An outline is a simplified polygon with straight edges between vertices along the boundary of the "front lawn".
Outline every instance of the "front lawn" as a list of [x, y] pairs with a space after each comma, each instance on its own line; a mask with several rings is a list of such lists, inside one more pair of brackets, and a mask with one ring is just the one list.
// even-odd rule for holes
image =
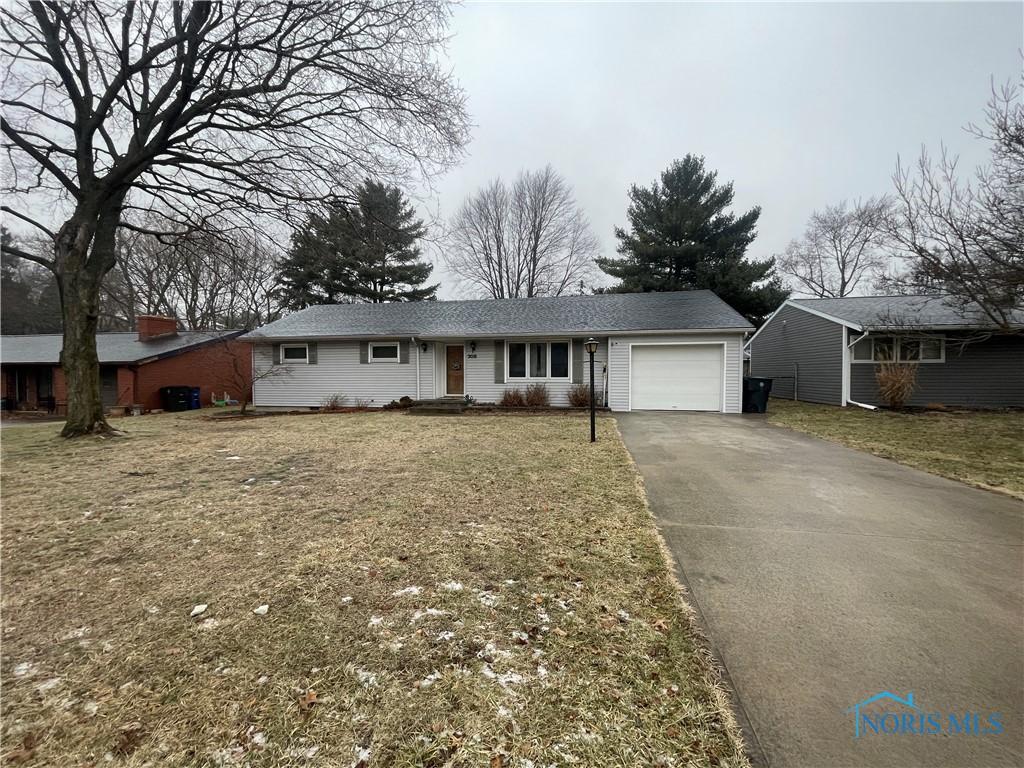
[[1021, 499], [1024, 495], [1024, 412], [938, 411], [900, 413], [883, 410], [871, 411], [857, 407], [842, 408], [773, 398], [769, 403], [768, 419], [771, 423], [788, 427], [876, 454], [919, 469], [981, 487], [1000, 491]]
[[610, 419], [599, 420], [599, 443], [587, 444], [587, 421], [575, 416], [418, 417], [394, 412], [213, 421], [196, 414], [126, 418], [127, 438], [61, 441], [53, 424], [3, 430], [2, 708], [4, 761], [37, 765], [512, 766], [745, 766], [736, 730], [671, 577], [634, 469]]

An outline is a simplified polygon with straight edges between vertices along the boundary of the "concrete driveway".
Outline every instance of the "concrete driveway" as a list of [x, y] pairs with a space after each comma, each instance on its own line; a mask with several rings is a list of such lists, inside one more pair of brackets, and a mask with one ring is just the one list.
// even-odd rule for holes
[[[754, 763], [781, 766], [1024, 766], [1024, 503], [904, 467], [886, 460], [771, 425], [759, 417], [664, 413], [629, 413], [617, 417], [623, 437], [644, 478], [652, 509], [734, 690]], [[947, 718], [977, 712], [982, 729], [989, 714], [998, 713], [1002, 734], [957, 734]], [[853, 705], [884, 690], [903, 698], [912, 692], [914, 708], [884, 699], [863, 708], [880, 732], [861, 719], [862, 735], [855, 739]], [[943, 733], [906, 733], [906, 728], [932, 729], [926, 717], [935, 713]]]

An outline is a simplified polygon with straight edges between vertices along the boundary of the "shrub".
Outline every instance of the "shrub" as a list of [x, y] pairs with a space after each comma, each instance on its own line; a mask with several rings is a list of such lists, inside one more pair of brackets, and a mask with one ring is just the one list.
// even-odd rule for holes
[[581, 383], [573, 384], [568, 391], [568, 398], [570, 406], [575, 407], [588, 407], [590, 403], [590, 389], [589, 385]]
[[340, 393], [336, 393], [323, 399], [321, 403], [321, 410], [327, 412], [338, 411], [345, 407], [347, 397]]
[[916, 385], [917, 365], [904, 363], [886, 362], [880, 364], [876, 369], [875, 374], [880, 397], [893, 409], [900, 409], [910, 397]]
[[526, 405], [526, 403], [522, 393], [518, 388], [512, 388], [503, 390], [500, 402], [500, 405], [504, 407], [522, 407]]
[[355, 401], [355, 407], [361, 409], [367, 409], [370, 407], [372, 400], [365, 398], [360, 398]]
[[383, 406], [383, 409], [388, 410], [407, 409], [414, 405], [415, 401], [411, 398], [407, 396], [402, 396], [400, 399], [391, 401]]
[[542, 383], [533, 383], [526, 387], [524, 399], [527, 406], [532, 407], [547, 407], [550, 403], [550, 397], [546, 385]]

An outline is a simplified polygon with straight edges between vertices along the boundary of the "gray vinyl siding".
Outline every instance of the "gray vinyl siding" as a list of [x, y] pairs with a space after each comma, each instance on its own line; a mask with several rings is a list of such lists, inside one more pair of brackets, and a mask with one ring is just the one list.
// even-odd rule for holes
[[796, 383], [798, 400], [839, 405], [842, 400], [842, 374], [844, 326], [791, 306], [784, 306], [762, 328], [750, 344], [750, 376], [773, 378], [772, 396], [793, 398]]
[[[495, 345], [493, 339], [477, 340], [476, 358], [470, 357], [471, 353], [468, 338], [464, 343], [466, 352], [465, 369], [465, 392], [479, 403], [496, 403], [500, 401], [503, 391], [507, 388], [525, 388], [528, 384], [539, 381], [545, 384], [549, 393], [551, 405], [559, 407], [568, 406], [568, 391], [573, 385], [571, 380], [557, 379], [520, 379], [500, 383], [495, 381]], [[607, 339], [602, 337], [595, 358], [595, 382], [597, 392], [603, 391], [603, 372], [607, 357]], [[435, 394], [440, 398], [444, 393], [444, 344], [438, 344], [436, 353], [438, 377]], [[507, 338], [502, 349], [502, 356], [509, 342], [544, 341], [548, 339], [537, 339]], [[573, 344], [570, 354], [570, 378], [574, 364], [578, 345]], [[550, 341], [565, 341], [567, 337], [552, 336]], [[589, 367], [585, 367], [587, 380], [589, 383]]]
[[[923, 406], [932, 403], [973, 407], [1024, 407], [1024, 338], [1017, 336], [995, 336], [987, 340], [964, 345], [957, 344], [955, 336], [949, 336], [946, 341], [945, 362], [925, 363], [918, 364], [917, 385], [908, 405]], [[878, 397], [874, 363], [851, 363], [851, 400], [874, 405], [883, 405]]]
[[[281, 373], [256, 381], [252, 400], [255, 407], [319, 407], [326, 398], [336, 394], [345, 395], [349, 406], [362, 399], [378, 407], [403, 396], [416, 397], [417, 361], [419, 365], [421, 391], [428, 397], [434, 386], [431, 344], [426, 354], [418, 352], [419, 346], [408, 348], [409, 363], [360, 363], [360, 343], [356, 341], [320, 341], [317, 346], [317, 363], [310, 365], [286, 365], [273, 367], [282, 369]], [[255, 344], [253, 352], [255, 369], [259, 372], [271, 368], [273, 363], [272, 344]]]
[[644, 343], [704, 342], [725, 343], [725, 395], [723, 411], [727, 413], [740, 413], [742, 408], [742, 350], [743, 334], [693, 334], [621, 336], [612, 337], [610, 341], [609, 382], [609, 405], [612, 411], [628, 411], [630, 407], [630, 345]]

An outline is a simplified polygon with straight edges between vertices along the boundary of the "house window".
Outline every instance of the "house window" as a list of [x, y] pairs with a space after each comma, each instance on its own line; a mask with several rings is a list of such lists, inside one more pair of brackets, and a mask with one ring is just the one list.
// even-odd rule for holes
[[508, 355], [507, 378], [512, 379], [569, 379], [570, 346], [568, 341], [557, 341], [555, 342], [511, 342], [507, 344]]
[[875, 363], [896, 361], [908, 363], [944, 362], [944, 339], [940, 337], [907, 338], [885, 337], [872, 337], [860, 341], [853, 346], [852, 361], [859, 363]]
[[281, 363], [298, 364], [308, 364], [308, 344], [281, 344]]
[[527, 345], [523, 343], [510, 343], [508, 346], [508, 378], [526, 378], [526, 349]]
[[369, 346], [369, 362], [389, 362], [394, 363], [399, 361], [399, 344], [396, 342], [388, 343], [371, 343]]

